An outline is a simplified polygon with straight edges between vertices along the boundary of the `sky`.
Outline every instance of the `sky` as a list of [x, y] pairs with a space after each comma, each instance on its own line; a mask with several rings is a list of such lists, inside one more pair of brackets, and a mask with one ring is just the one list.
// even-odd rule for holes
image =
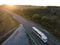
[[60, 6], [60, 0], [1, 0], [0, 2], [0, 6], [2, 4], [15, 5], [30, 5], [43, 6]]

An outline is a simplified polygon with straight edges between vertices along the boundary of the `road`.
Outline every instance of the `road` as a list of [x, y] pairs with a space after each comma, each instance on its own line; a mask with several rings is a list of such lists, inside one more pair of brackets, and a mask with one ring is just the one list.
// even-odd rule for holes
[[2, 45], [30, 45], [28, 39], [26, 35], [25, 30], [22, 24], [20, 24], [16, 30], [14, 32], [7, 40], [2, 43]]
[[16, 26], [16, 27], [12, 29], [9, 31], [9, 30], [4, 32], [2, 36], [0, 36], [0, 44], [8, 38], [15, 30], [18, 26]]
[[[60, 42], [57, 41], [53, 36], [54, 35], [52, 35], [44, 29], [35, 24], [30, 22], [31, 21], [28, 21], [24, 18], [19, 15], [12, 12], [5, 9], [3, 9], [12, 15], [14, 19], [15, 19], [22, 24], [23, 24], [23, 25], [27, 32], [28, 31], [36, 41], [38, 44], [39, 45], [60, 45]], [[48, 44], [45, 44], [37, 37], [36, 36], [32, 31], [33, 30], [32, 27], [36, 27], [37, 28], [45, 34], [48, 38]]]

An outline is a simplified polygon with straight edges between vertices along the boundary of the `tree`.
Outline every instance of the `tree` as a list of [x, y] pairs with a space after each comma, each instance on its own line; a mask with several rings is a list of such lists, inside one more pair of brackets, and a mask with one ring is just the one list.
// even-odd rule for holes
[[40, 19], [42, 17], [38, 14], [33, 14], [32, 16], [32, 20], [36, 21], [37, 23]]

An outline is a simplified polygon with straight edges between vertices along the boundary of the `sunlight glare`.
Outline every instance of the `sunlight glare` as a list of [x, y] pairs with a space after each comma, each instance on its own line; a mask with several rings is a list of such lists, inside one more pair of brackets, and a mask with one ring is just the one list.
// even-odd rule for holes
[[0, 3], [1, 4], [14, 5], [21, 5], [19, 4], [24, 5], [31, 5], [42, 6], [46, 6], [50, 5], [54, 6], [52, 5], [59, 6], [60, 6], [60, 0], [1, 0]]

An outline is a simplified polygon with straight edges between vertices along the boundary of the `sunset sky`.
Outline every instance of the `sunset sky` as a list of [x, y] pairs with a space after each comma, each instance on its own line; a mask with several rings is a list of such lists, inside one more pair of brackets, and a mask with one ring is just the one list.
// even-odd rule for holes
[[0, 6], [2, 4], [15, 5], [15, 4], [18, 5], [31, 5], [42, 6], [40, 5], [45, 6], [49, 6], [47, 5], [52, 6], [60, 6], [60, 0], [1, 0], [0, 2]]

